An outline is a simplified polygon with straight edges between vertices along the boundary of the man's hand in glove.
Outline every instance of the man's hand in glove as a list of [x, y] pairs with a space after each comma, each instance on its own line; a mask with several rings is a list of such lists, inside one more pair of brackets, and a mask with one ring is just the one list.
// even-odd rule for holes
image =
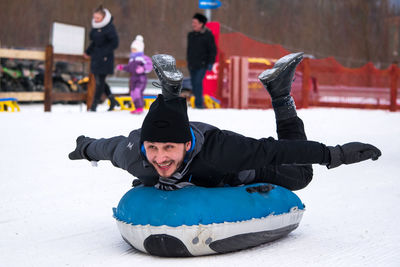
[[337, 167], [343, 164], [351, 164], [359, 162], [370, 159], [377, 160], [381, 155], [381, 151], [373, 145], [357, 142], [353, 142], [342, 145], [338, 145], [334, 147], [327, 146], [330, 152], [331, 160], [327, 166], [329, 169]]
[[83, 159], [92, 160], [87, 156], [86, 152], [86, 149], [91, 142], [95, 140], [95, 139], [87, 137], [86, 137], [83, 135], [82, 135], [78, 137], [76, 141], [76, 146], [75, 150], [68, 154], [69, 159], [74, 160]]

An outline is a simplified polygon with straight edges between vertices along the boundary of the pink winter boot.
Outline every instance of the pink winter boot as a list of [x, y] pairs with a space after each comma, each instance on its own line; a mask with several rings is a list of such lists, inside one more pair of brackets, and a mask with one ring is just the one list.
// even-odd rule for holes
[[133, 114], [138, 115], [143, 113], [143, 108], [138, 108], [136, 109], [131, 111], [130, 113]]

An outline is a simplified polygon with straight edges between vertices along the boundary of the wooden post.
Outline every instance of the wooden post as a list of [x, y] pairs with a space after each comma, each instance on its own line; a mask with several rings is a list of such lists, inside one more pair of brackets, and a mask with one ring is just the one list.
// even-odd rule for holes
[[45, 55], [45, 63], [44, 84], [44, 93], [45, 97], [44, 102], [44, 111], [46, 112], [50, 112], [51, 110], [52, 98], [52, 89], [53, 85], [52, 82], [53, 62], [53, 47], [52, 45], [48, 45], [46, 46]]
[[397, 64], [392, 64], [390, 72], [391, 80], [390, 101], [390, 105], [389, 110], [393, 112], [397, 110], [397, 102], [396, 104], [397, 98], [397, 92], [398, 74], [398, 68]]
[[233, 108], [237, 109], [240, 108], [240, 57], [238, 56], [234, 56], [230, 58], [230, 64], [229, 83], [230, 95], [229, 108]]
[[246, 57], [241, 57], [240, 60], [240, 74], [239, 72], [240, 77], [239, 90], [240, 90], [239, 97], [239, 108], [242, 109], [247, 109], [248, 107], [249, 98], [248, 81], [249, 79], [248, 75], [249, 71], [248, 72], [249, 67], [248, 58]]
[[223, 83], [225, 63], [225, 56], [223, 52], [221, 51], [220, 50], [217, 72], [218, 77], [217, 78], [217, 86], [216, 97], [221, 100], [222, 100], [223, 92]]
[[309, 103], [310, 79], [310, 59], [308, 58], [304, 58], [303, 61], [303, 68], [302, 87], [302, 108], [307, 108], [309, 107]]
[[86, 103], [87, 107], [87, 112], [90, 109], [93, 103], [95, 92], [96, 83], [95, 80], [94, 75], [95, 74], [91, 73], [89, 75], [89, 81], [87, 87]]

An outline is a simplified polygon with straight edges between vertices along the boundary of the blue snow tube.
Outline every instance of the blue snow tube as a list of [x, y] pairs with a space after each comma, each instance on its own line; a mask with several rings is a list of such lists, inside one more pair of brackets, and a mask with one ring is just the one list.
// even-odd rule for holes
[[304, 212], [304, 206], [299, 198], [292, 192], [282, 187], [263, 183], [237, 187], [206, 188], [194, 186], [174, 191], [165, 191], [150, 187], [139, 187], [131, 189], [123, 196], [118, 205], [113, 211], [119, 229], [124, 240], [137, 249], [153, 255], [170, 257], [185, 256], [194, 256], [218, 253], [225, 253], [252, 247], [281, 238], [297, 228]]

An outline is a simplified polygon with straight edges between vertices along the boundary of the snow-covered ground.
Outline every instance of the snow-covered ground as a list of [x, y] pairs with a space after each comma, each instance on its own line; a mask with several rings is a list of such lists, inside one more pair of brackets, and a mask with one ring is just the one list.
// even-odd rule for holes
[[[299, 115], [304, 120], [309, 139], [333, 145], [354, 141], [369, 142], [379, 147], [384, 155], [376, 162], [370, 161], [329, 170], [322, 166], [314, 166], [314, 179], [308, 187], [296, 192], [306, 205], [306, 211], [299, 227], [285, 238], [251, 249], [228, 254], [193, 258], [161, 258], [147, 255], [134, 250], [122, 240], [112, 215], [112, 207], [116, 206], [124, 193], [129, 190], [132, 178], [127, 172], [114, 167], [108, 162], [100, 162], [98, 167], [93, 169], [87, 161], [69, 161], [66, 155], [75, 148], [75, 138], [82, 134], [96, 138], [127, 134], [133, 129], [140, 127], [145, 115], [135, 116], [125, 112], [106, 112], [106, 106], [101, 106], [98, 113], [88, 113], [80, 105], [54, 105], [51, 113], [43, 113], [43, 105], [22, 105], [20, 113], [0, 113], [0, 266], [164, 266], [274, 266], [400, 266], [400, 112], [374, 111], [347, 109], [317, 109], [299, 110]], [[276, 136], [273, 110], [222, 110], [189, 110], [190, 120], [200, 120], [256, 138]]]

